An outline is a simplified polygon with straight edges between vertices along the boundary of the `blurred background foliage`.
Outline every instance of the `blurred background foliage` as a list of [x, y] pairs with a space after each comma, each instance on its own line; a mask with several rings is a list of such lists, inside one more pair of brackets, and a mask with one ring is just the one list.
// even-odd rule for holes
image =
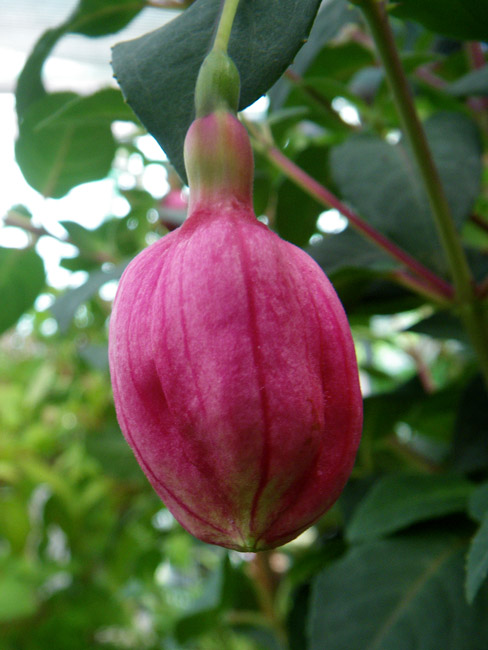
[[[365, 408], [364, 434], [353, 476], [337, 504], [313, 528], [285, 547], [255, 556], [204, 545], [183, 530], [152, 491], [120, 433], [113, 406], [107, 363], [107, 324], [118, 278], [131, 257], [183, 221], [188, 192], [164, 155], [153, 155], [143, 128], [116, 87], [96, 88], [93, 94], [51, 90], [42, 69], [57, 43], [71, 33], [90, 43], [123, 29], [148, 8], [165, 20], [192, 3], [80, 0], [70, 16], [41, 35], [17, 81], [18, 132], [15, 157], [26, 180], [52, 211], [41, 218], [22, 196], [5, 212], [0, 237], [0, 650], [116, 648], [182, 650], [404, 650], [483, 650], [488, 647], [488, 440], [487, 393], [472, 349], [454, 309], [401, 283], [400, 264], [350, 228], [338, 211], [325, 208], [278, 170], [262, 147], [256, 149], [255, 205], [257, 216], [286, 239], [307, 249], [329, 275], [346, 308], [357, 346]], [[345, 0], [326, 0], [321, 6], [309, 38], [286, 73], [259, 102], [243, 113], [255, 138], [262, 133], [300, 167], [339, 196], [372, 225], [444, 279], [450, 279], [425, 196], [403, 140], [397, 114], [360, 11]], [[488, 68], [481, 24], [488, 11], [486, 0], [432, 2], [406, 1], [391, 4], [391, 21], [397, 44], [483, 304], [488, 292], [488, 179], [486, 161], [488, 126]], [[117, 208], [94, 226], [89, 219], [92, 182], [110, 178]], [[88, 220], [56, 217], [55, 203], [71, 195], [84, 207]], [[70, 244], [56, 269], [52, 265], [45, 240]], [[309, 2], [306, 10], [312, 20], [319, 3]], [[156, 167], [159, 186], [148, 182]]]

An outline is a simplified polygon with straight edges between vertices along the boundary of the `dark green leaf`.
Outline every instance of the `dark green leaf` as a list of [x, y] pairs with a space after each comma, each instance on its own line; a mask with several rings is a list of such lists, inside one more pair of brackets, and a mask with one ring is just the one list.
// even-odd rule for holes
[[68, 291], [58, 298], [51, 308], [51, 312], [57, 321], [61, 332], [66, 332], [79, 306], [94, 295], [100, 288], [105, 283], [115, 279], [119, 279], [128, 263], [124, 263], [115, 267], [109, 271], [96, 271], [90, 274], [86, 282], [79, 287]]
[[488, 481], [478, 486], [473, 492], [469, 500], [468, 511], [469, 513], [476, 521], [481, 522], [486, 514], [488, 513]]
[[0, 248], [0, 303], [2, 307], [0, 311], [0, 333], [14, 325], [21, 315], [30, 308], [45, 285], [45, 274], [43, 261], [33, 249], [24, 249]]
[[[417, 170], [407, 148], [401, 143], [391, 145], [374, 136], [359, 135], [351, 138], [332, 152], [331, 160], [334, 177], [343, 195], [369, 222], [428, 266], [442, 272], [446, 272], [446, 262], [442, 253], [426, 195]], [[461, 227], [479, 193], [481, 173], [480, 141], [477, 129], [473, 122], [462, 114], [452, 113], [438, 113], [426, 122], [425, 129], [450, 205], [457, 226]]]
[[376, 439], [393, 434], [395, 424], [400, 421], [404, 421], [408, 412], [412, 406], [422, 399], [425, 394], [422, 388], [417, 380], [413, 380], [402, 385], [394, 391], [390, 391], [376, 395], [369, 396], [364, 399], [364, 425], [363, 427], [364, 435], [369, 435]]
[[473, 539], [468, 553], [466, 569], [467, 573], [466, 578], [466, 594], [468, 602], [471, 604], [488, 574], [488, 513], [486, 513], [482, 521], [479, 529]]
[[100, 370], [108, 370], [109, 366], [108, 355], [108, 349], [107, 344], [92, 344], [90, 345], [83, 346], [78, 349], [80, 357], [91, 366]]
[[478, 471], [488, 466], [488, 423], [487, 412], [488, 396], [482, 378], [478, 376], [468, 384], [461, 401], [456, 422], [452, 453], [452, 462], [455, 469], [465, 473]]
[[488, 0], [430, 0], [426, 2], [422, 0], [403, 0], [399, 3], [395, 0], [390, 0], [392, 14], [401, 18], [418, 21], [430, 30], [456, 38], [470, 40], [486, 40], [486, 17], [488, 13]]
[[424, 334], [433, 338], [446, 339], [452, 339], [466, 342], [467, 338], [466, 333], [461, 323], [457, 317], [450, 312], [440, 311], [427, 318], [422, 320], [410, 327], [408, 331]]
[[[275, 224], [277, 232], [285, 239], [299, 246], [307, 244], [311, 236], [316, 230], [317, 218], [324, 208], [320, 203], [288, 179], [284, 179], [277, 190], [276, 220]], [[298, 155], [295, 161], [297, 165], [317, 180], [322, 183], [326, 180], [327, 160], [327, 151], [320, 147], [309, 147]]]
[[[200, 1], [191, 5], [182, 15], [155, 31], [133, 41], [119, 44], [113, 49], [113, 64], [116, 77], [128, 102], [148, 130], [160, 144], [182, 178], [186, 178], [183, 161], [183, 141], [194, 114], [193, 98], [196, 79], [200, 65], [210, 46], [217, 14], [221, 5], [220, 0]], [[239, 71], [241, 80], [240, 110], [252, 103], [268, 90], [291, 62], [307, 36], [319, 5], [319, 0], [281, 0], [280, 5], [264, 0], [247, 0], [239, 4], [230, 39], [229, 52]]]
[[347, 529], [347, 537], [352, 542], [367, 541], [390, 534], [418, 522], [464, 510], [469, 496], [472, 491], [472, 485], [466, 481], [454, 476], [391, 475], [380, 479], [367, 494], [356, 510]]
[[484, 65], [482, 68], [473, 70], [449, 85], [447, 89], [449, 93], [455, 96], [480, 95], [488, 95], [488, 65]]
[[463, 597], [465, 547], [458, 540], [443, 534], [430, 536], [412, 536], [376, 542], [355, 547], [340, 561], [323, 571], [317, 578], [313, 592], [309, 633], [309, 650], [416, 650], [481, 650], [488, 645], [488, 633], [484, 603], [477, 601], [470, 608]]
[[322, 240], [309, 246], [307, 250], [328, 275], [343, 269], [360, 268], [380, 272], [389, 271], [397, 267], [397, 262], [392, 258], [372, 243], [367, 240], [349, 226], [346, 230], [339, 234], [327, 236]]
[[70, 32], [81, 34], [88, 36], [100, 36], [117, 32], [127, 25], [146, 5], [145, 0], [80, 0], [78, 5], [69, 22]]
[[[359, 13], [345, 0], [328, 0], [323, 3], [311, 30], [307, 42], [294, 59], [292, 68], [294, 72], [302, 76], [327, 42], [336, 37], [343, 26], [350, 22], [357, 22]], [[271, 90], [270, 97], [274, 108], [281, 108], [288, 94], [290, 83], [285, 79], [280, 79]], [[322, 67], [322, 70], [327, 70], [327, 67]]]
[[33, 188], [48, 197], [60, 198], [76, 185], [105, 177], [109, 172], [116, 148], [109, 123], [101, 124], [93, 124], [89, 119], [75, 123], [60, 123], [51, 115], [57, 111], [67, 108], [70, 103], [80, 101], [79, 97], [71, 92], [47, 95], [30, 106], [26, 112], [20, 127], [19, 137], [16, 143], [16, 159], [26, 179]]
[[99, 461], [104, 473], [119, 480], [145, 482], [144, 475], [135, 458], [130, 448], [117, 426], [108, 426], [100, 430], [91, 432], [86, 438], [86, 446], [88, 453]]

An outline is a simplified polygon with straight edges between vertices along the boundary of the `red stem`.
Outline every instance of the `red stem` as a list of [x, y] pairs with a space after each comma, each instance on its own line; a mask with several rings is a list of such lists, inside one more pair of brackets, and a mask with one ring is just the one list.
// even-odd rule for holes
[[470, 59], [473, 68], [477, 69], [483, 67], [486, 63], [481, 45], [479, 42], [468, 42], [467, 46]]
[[298, 185], [322, 204], [336, 209], [347, 218], [350, 224], [364, 236], [412, 271], [418, 276], [426, 281], [431, 288], [431, 292], [438, 297], [450, 300], [453, 296], [453, 290], [450, 284], [438, 276], [405, 251], [391, 241], [356, 214], [337, 197], [282, 154], [280, 150], [272, 145], [266, 149], [270, 160]]

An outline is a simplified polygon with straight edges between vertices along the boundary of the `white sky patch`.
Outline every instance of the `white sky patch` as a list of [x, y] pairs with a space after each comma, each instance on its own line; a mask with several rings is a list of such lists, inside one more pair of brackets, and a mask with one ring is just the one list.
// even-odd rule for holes
[[151, 164], [146, 167], [142, 176], [142, 182], [143, 188], [156, 198], [160, 199], [167, 194], [170, 188], [167, 178], [167, 170], [160, 164]]
[[242, 114], [248, 119], [252, 121], [259, 121], [263, 119], [266, 115], [270, 102], [269, 98], [265, 95], [262, 96], [252, 104], [242, 111]]
[[343, 97], [338, 96], [333, 99], [331, 103], [333, 108], [340, 116], [343, 121], [353, 126], [359, 126], [361, 123], [359, 114], [356, 108], [348, 100]]
[[318, 218], [317, 225], [318, 228], [321, 232], [329, 234], [337, 234], [346, 229], [348, 222], [346, 218], [336, 209], [330, 209], [321, 213]]
[[390, 144], [393, 145], [397, 144], [400, 141], [401, 137], [401, 131], [397, 129], [388, 132], [385, 137], [386, 141]]
[[141, 136], [136, 139], [136, 144], [145, 157], [151, 160], [164, 162], [168, 160], [166, 155], [154, 137], [148, 134], [146, 134]]

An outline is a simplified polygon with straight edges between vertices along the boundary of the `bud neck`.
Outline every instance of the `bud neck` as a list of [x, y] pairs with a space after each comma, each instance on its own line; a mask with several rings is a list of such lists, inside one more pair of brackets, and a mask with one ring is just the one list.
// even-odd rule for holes
[[184, 149], [185, 165], [189, 181], [190, 193], [189, 213], [194, 212], [196, 208], [212, 208], [225, 203], [239, 203], [252, 209], [253, 159], [252, 151], [247, 131], [234, 115], [224, 110], [218, 110], [206, 116], [196, 119], [191, 126], [186, 136]]

